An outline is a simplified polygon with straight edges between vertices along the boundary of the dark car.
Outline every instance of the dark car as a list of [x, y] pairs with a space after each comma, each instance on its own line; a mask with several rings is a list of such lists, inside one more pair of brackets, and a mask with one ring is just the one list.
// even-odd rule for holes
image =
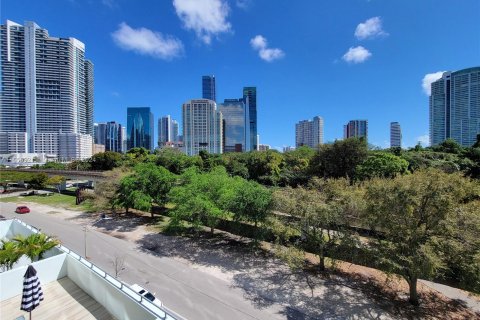
[[26, 206], [18, 206], [15, 211], [17, 213], [22, 214], [29, 213], [30, 211], [30, 209]]

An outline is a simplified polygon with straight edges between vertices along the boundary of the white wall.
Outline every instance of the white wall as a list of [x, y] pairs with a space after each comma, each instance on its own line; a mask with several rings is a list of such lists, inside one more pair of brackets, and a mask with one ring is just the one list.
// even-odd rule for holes
[[[51, 282], [64, 277], [67, 276], [66, 253], [62, 254], [35, 262], [31, 265], [37, 270], [37, 275], [39, 278], [41, 285], [45, 285]], [[22, 293], [24, 275], [28, 266], [23, 266], [12, 270], [0, 273], [0, 301], [13, 297]]]
[[141, 319], [143, 320], [156, 319], [156, 317], [149, 313], [138, 305], [136, 302], [127, 296], [119, 289], [109, 283], [99, 275], [91, 270], [91, 269], [71, 256], [67, 256], [68, 276], [72, 281], [76, 283], [79, 287], [107, 309], [116, 319], [134, 320]]

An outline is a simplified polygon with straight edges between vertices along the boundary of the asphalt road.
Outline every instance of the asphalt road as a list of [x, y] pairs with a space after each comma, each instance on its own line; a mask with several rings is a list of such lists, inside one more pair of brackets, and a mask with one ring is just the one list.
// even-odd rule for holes
[[[288, 319], [283, 313], [285, 306], [275, 304], [270, 307], [257, 308], [252, 301], [246, 300], [244, 291], [240, 288], [232, 287], [228, 282], [196, 269], [188, 265], [167, 257], [160, 257], [140, 251], [134, 243], [113, 237], [94, 230], [87, 228], [87, 255], [89, 260], [114, 276], [114, 269], [113, 262], [116, 257], [123, 257], [125, 261], [125, 269], [118, 277], [123, 281], [130, 284], [137, 283], [153, 293], [162, 301], [167, 308], [190, 320], [203, 319], [235, 320], [260, 319]], [[65, 246], [82, 255], [84, 254], [85, 233], [82, 226], [77, 223], [41, 211], [30, 205], [31, 213], [22, 215], [14, 214], [16, 204], [10, 203], [0, 203], [0, 214], [8, 218], [18, 218], [48, 234], [58, 237]]]

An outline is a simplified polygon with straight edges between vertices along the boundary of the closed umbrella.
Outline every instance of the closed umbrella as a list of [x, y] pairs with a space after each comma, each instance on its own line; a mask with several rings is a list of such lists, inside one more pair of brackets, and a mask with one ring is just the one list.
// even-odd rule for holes
[[43, 293], [41, 289], [40, 282], [37, 276], [37, 272], [33, 266], [29, 265], [26, 272], [24, 276], [23, 289], [22, 297], [21, 310], [28, 311], [31, 319], [31, 311], [35, 309], [40, 303], [43, 299]]

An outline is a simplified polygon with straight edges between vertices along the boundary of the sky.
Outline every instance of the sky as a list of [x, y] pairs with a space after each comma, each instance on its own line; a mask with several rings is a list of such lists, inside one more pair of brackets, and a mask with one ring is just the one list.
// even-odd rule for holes
[[343, 125], [354, 119], [368, 119], [369, 143], [384, 148], [389, 147], [390, 122], [397, 121], [401, 123], [404, 147], [415, 146], [417, 142], [428, 143], [428, 84], [440, 77], [442, 71], [452, 71], [480, 65], [480, 0], [474, 0], [288, 0], [78, 0], [0, 0], [0, 15], [3, 24], [7, 19], [20, 23], [33, 20], [53, 37], [74, 37], [86, 44], [86, 57], [94, 63], [95, 91], [94, 122], [117, 121], [126, 126], [126, 107], [150, 107], [155, 117], [155, 131], [159, 117], [169, 114], [181, 124], [181, 106], [185, 101], [201, 97], [201, 75], [216, 75], [217, 103], [227, 98], [241, 98], [243, 86], [257, 86], [258, 131], [261, 144], [268, 144], [277, 149], [295, 144], [295, 122], [319, 116], [324, 118], [324, 142], [343, 138]]

